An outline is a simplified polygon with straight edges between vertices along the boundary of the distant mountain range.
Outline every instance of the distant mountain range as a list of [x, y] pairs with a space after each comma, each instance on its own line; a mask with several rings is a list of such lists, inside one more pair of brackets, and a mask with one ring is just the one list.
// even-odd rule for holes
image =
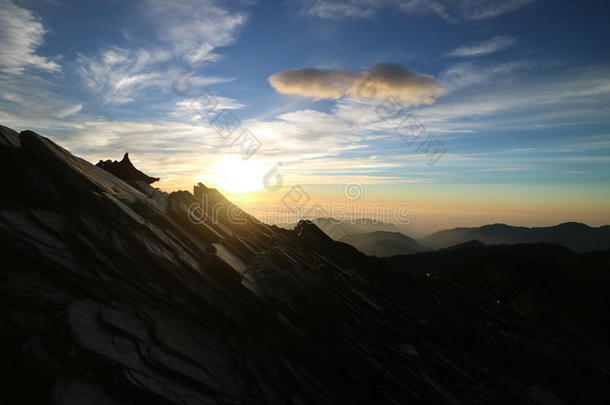
[[486, 245], [533, 243], [552, 243], [561, 245], [577, 252], [589, 252], [610, 249], [610, 226], [591, 227], [585, 224], [574, 222], [569, 222], [549, 227], [520, 227], [503, 224], [492, 224], [479, 227], [466, 227], [444, 230], [419, 238], [413, 238], [400, 231], [395, 224], [378, 222], [370, 219], [360, 219], [357, 223], [345, 222], [330, 218], [318, 218], [311, 221], [333, 239], [350, 244], [366, 254], [375, 256], [384, 257], [400, 254], [408, 254], [425, 251], [443, 249], [473, 241], [477, 241]]
[[[347, 235], [361, 234], [380, 231], [397, 233], [395, 232], [399, 232], [412, 238], [417, 238], [426, 235], [418, 227], [411, 224], [398, 224], [385, 222], [370, 218], [359, 218], [341, 219], [326, 217], [317, 217], [309, 220], [315, 225], [324, 231], [328, 235], [335, 240], [339, 240]], [[298, 224], [293, 222], [291, 223], [277, 223], [276, 225], [285, 229], [293, 229]]]
[[464, 243], [473, 240], [477, 240], [486, 244], [550, 243], [560, 244], [576, 252], [588, 252], [606, 249], [610, 248], [610, 226], [593, 227], [580, 223], [569, 222], [549, 227], [519, 227], [502, 224], [492, 224], [479, 227], [461, 228], [439, 231], [418, 240], [421, 245], [435, 249], [444, 248]]
[[396, 232], [397, 230], [395, 224], [381, 222], [370, 218], [363, 218], [348, 220], [340, 220], [332, 218], [314, 218], [311, 222], [324, 231], [328, 235], [335, 240], [339, 240], [349, 235], [361, 234], [380, 231], [389, 232]]
[[355, 247], [362, 252], [370, 256], [387, 257], [396, 255], [414, 253], [429, 250], [421, 246], [413, 239], [399, 232], [376, 231], [374, 232], [347, 235], [340, 238], [338, 240], [349, 244]]

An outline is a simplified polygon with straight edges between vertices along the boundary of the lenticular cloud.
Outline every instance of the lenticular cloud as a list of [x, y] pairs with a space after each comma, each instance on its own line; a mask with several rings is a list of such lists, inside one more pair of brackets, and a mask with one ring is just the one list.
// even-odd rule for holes
[[338, 69], [311, 69], [313, 68], [287, 70], [276, 73], [268, 78], [270, 83], [279, 93], [317, 99], [338, 99], [344, 97], [353, 97], [367, 99], [381, 99], [389, 97], [396, 97], [412, 105], [433, 104], [444, 92], [433, 77], [412, 71], [399, 64], [385, 63], [379, 63], [367, 70], [358, 72]]

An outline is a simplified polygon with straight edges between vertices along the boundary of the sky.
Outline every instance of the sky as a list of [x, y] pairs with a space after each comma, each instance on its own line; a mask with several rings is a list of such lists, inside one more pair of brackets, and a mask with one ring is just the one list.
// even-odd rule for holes
[[573, 220], [598, 225], [610, 223], [610, 5], [606, 1], [520, 0], [357, 0], [321, 1], [107, 0], [0, 0], [0, 124], [19, 130], [34, 129], [87, 160], [118, 159], [127, 151], [136, 167], [162, 180], [154, 185], [166, 191], [191, 188], [197, 181], [221, 190], [226, 196], [269, 223], [287, 220], [276, 208], [296, 206], [314, 216], [363, 216], [410, 225], [416, 234], [456, 226], [472, 226], [498, 222], [530, 226], [545, 226]]

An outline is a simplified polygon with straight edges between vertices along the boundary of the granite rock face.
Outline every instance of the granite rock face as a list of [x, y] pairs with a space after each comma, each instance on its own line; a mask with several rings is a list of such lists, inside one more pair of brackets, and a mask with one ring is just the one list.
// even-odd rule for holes
[[[566, 310], [557, 305], [566, 283], [551, 283], [545, 296], [540, 286], [522, 281], [536, 274], [569, 276], [573, 266], [590, 269], [578, 290], [597, 297], [590, 306], [606, 303], [598, 290], [590, 290], [587, 283], [602, 285], [610, 263], [608, 251], [584, 256], [550, 245], [533, 246], [528, 252], [496, 251], [483, 245], [383, 260], [366, 256], [347, 244], [333, 241], [310, 222], [300, 222], [293, 231], [265, 225], [233, 205], [219, 191], [198, 184], [193, 192], [155, 193], [80, 159], [39, 134], [0, 129], [0, 403], [15, 404], [331, 404], [344, 403], [367, 404], [532, 404], [607, 403], [610, 360], [602, 332], [578, 321], [578, 309]], [[445, 270], [450, 265], [456, 268], [455, 278]]]

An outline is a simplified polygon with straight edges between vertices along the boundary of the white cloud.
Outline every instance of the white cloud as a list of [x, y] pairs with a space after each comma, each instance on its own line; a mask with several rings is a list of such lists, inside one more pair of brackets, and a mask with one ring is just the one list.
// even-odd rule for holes
[[470, 0], [466, 1], [458, 0], [302, 0], [302, 13], [320, 18], [334, 19], [345, 18], [361, 18], [374, 16], [381, 9], [398, 9], [406, 13], [429, 14], [435, 14], [448, 21], [473, 20], [482, 20], [496, 17], [523, 7], [538, 0]]
[[162, 51], [133, 50], [118, 48], [111, 48], [104, 51], [97, 57], [90, 57], [82, 56], [77, 57], [78, 71], [85, 85], [103, 97], [103, 101], [107, 103], [125, 103], [133, 101], [133, 95], [145, 88], [157, 85], [168, 85], [169, 78], [162, 71], [155, 71], [151, 69], [156, 64], [167, 61], [172, 56], [168, 52]]
[[58, 112], [56, 115], [59, 118], [65, 118], [78, 113], [82, 110], [82, 104], [77, 104], [70, 107], [64, 109]]
[[236, 110], [244, 108], [246, 106], [234, 99], [217, 95], [213, 95], [214, 104], [212, 106], [208, 104], [207, 92], [198, 97], [194, 98], [190, 98], [176, 102], [173, 111], [168, 114], [175, 119], [177, 119], [192, 121], [197, 121], [205, 118], [209, 118], [207, 114], [212, 114], [216, 111], [223, 110]]
[[374, 0], [337, 1], [317, 0], [313, 0], [311, 1], [304, 1], [303, 12], [307, 14], [321, 18], [333, 19], [345, 17], [369, 17], [375, 14], [377, 7], [379, 7], [381, 2]]
[[[533, 71], [525, 68], [531, 65], [520, 63], [480, 66], [469, 63], [452, 67], [440, 76], [440, 84], [449, 90], [447, 96], [434, 105], [407, 109], [426, 127], [426, 133], [435, 135], [441, 139], [467, 138], [509, 131], [535, 131], [539, 129], [577, 127], [585, 123], [608, 123], [607, 113], [604, 108], [610, 101], [610, 70], [606, 67], [549, 72], [543, 77], [532, 75]], [[377, 106], [379, 102], [374, 103], [351, 99], [342, 99], [335, 104], [331, 115], [342, 120], [345, 126], [357, 128], [356, 134], [364, 141], [376, 145], [398, 141], [398, 136], [394, 130], [400, 124], [402, 115], [395, 119], [383, 120], [378, 113]]]
[[217, 59], [218, 55], [212, 52], [218, 47], [225, 46], [233, 42], [238, 29], [246, 22], [246, 14], [239, 12], [233, 12], [221, 7], [213, 0], [178, 0], [174, 1], [156, 0], [147, 0], [145, 13], [156, 28], [160, 40], [166, 42], [173, 53], [185, 59], [190, 63], [204, 62]]
[[82, 105], [62, 96], [57, 88], [57, 84], [52, 81], [33, 75], [17, 75], [0, 73], [0, 112], [0, 123], [7, 126], [24, 124], [33, 125], [42, 121], [51, 122], [56, 118], [63, 118], [75, 114], [80, 111]]
[[457, 48], [449, 53], [448, 56], [459, 57], [467, 57], [487, 55], [494, 53], [513, 45], [516, 41], [514, 38], [503, 36], [496, 36], [488, 40], [476, 42]]
[[[506, 64], [479, 68], [475, 65], [468, 63], [468, 69], [464, 69], [467, 86], [462, 83], [451, 90], [460, 96], [447, 99], [437, 105], [418, 109], [414, 111], [431, 132], [441, 130], [447, 133], [455, 132], [455, 136], [469, 136], [457, 131], [468, 130], [478, 133], [511, 130], [518, 131], [577, 125], [587, 122], [607, 122], [607, 114], [604, 108], [610, 101], [610, 69], [603, 67], [573, 69], [568, 71], [548, 73], [543, 77], [529, 76], [527, 71], [518, 71], [516, 67]], [[512, 78], [504, 80], [507, 72], [513, 72]], [[482, 77], [483, 81], [477, 82], [477, 77]]]
[[483, 20], [493, 18], [518, 9], [538, 0], [469, 0], [465, 1], [459, 0], [405, 0], [399, 1], [401, 9], [407, 12], [423, 12], [434, 13], [447, 20], [453, 21], [464, 20]]
[[43, 38], [46, 32], [45, 28], [32, 12], [26, 9], [19, 7], [9, 0], [0, 0], [0, 72], [12, 74], [20, 74], [27, 68], [36, 68], [41, 70], [57, 72], [62, 68], [56, 63], [36, 53], [37, 48], [43, 43]]
[[78, 65], [77, 70], [84, 84], [101, 97], [104, 104], [122, 104], [131, 102], [142, 95], [143, 90], [155, 87], [162, 89], [169, 89], [174, 82], [180, 82], [180, 86], [187, 80], [192, 88], [213, 84], [224, 83], [233, 80], [229, 78], [198, 76], [194, 74], [188, 75], [176, 68], [162, 68], [163, 64], [172, 58], [172, 54], [164, 50], [134, 50], [119, 48], [108, 48], [96, 57], [88, 57], [81, 55], [76, 60]]
[[511, 62], [486, 66], [482, 66], [469, 62], [463, 62], [452, 66], [445, 70], [440, 76], [439, 80], [442, 87], [449, 93], [472, 86], [479, 86], [486, 85], [496, 80], [501, 77], [505, 77], [514, 72], [529, 65], [524, 62]]

